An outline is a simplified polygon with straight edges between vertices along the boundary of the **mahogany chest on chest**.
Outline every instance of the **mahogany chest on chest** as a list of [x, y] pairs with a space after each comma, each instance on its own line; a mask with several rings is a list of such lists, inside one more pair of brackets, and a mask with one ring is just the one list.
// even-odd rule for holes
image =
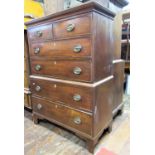
[[94, 2], [90, 2], [80, 6], [63, 11], [26, 23], [28, 30], [29, 54], [31, 76], [30, 74], [30, 83], [32, 94], [33, 118], [35, 123], [38, 123], [38, 119], [46, 119], [72, 131], [86, 140], [88, 144], [89, 151], [92, 152], [97, 141], [106, 128], [110, 127], [112, 119], [113, 90], [112, 59], [112, 53], [113, 38], [112, 31], [114, 13]]

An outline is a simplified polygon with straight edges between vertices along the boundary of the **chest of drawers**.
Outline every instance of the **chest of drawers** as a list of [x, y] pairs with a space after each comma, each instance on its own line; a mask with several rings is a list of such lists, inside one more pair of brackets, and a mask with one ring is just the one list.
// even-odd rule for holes
[[114, 13], [94, 2], [90, 2], [80, 6], [60, 12], [26, 23], [28, 30], [29, 51], [30, 67], [31, 69], [30, 82], [32, 94], [33, 116], [34, 122], [37, 123], [39, 119], [46, 119], [72, 131], [87, 141], [89, 151], [93, 152], [94, 147], [102, 133], [106, 128], [110, 127], [112, 119], [113, 90], [112, 59], [112, 47], [113, 39], [112, 30]]

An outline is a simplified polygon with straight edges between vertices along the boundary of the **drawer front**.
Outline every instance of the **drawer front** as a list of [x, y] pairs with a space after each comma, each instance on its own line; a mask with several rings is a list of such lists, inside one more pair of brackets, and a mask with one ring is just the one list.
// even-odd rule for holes
[[52, 38], [52, 25], [41, 25], [43, 26], [38, 26], [31, 28], [28, 29], [28, 36], [30, 40], [36, 40], [34, 41], [39, 40], [47, 40]]
[[33, 43], [31, 46], [30, 52], [30, 56], [43, 57], [79, 57], [90, 56], [91, 54], [91, 40], [88, 38], [82, 38], [80, 39], [76, 39], [60, 41], [54, 41], [38, 43]]
[[53, 81], [49, 81], [45, 80], [35, 79], [31, 78], [31, 89], [33, 96], [38, 96], [43, 97], [47, 99], [51, 100], [57, 103], [66, 105], [77, 109], [84, 110], [92, 112], [93, 102], [92, 104], [93, 98], [93, 92], [91, 89], [91, 88], [80, 86], [69, 84], [62, 83]]
[[55, 61], [49, 60], [32, 60], [31, 63], [31, 73], [34, 75], [39, 75], [55, 77], [60, 78], [73, 80], [82, 81], [91, 81], [91, 65], [92, 65], [91, 61], [87, 61], [73, 60], [75, 61], [59, 60]]
[[91, 33], [91, 15], [87, 15], [85, 16], [76, 18], [63, 21], [59, 22], [53, 24], [53, 32], [54, 38], [61, 38], [72, 37], [80, 35], [89, 34]]
[[50, 120], [53, 120], [62, 124], [64, 124], [64, 125], [80, 131], [85, 133], [88, 135], [92, 135], [92, 116], [85, 113], [84, 113], [77, 111], [74, 110], [58, 104], [38, 98], [36, 98], [32, 97], [32, 99], [33, 111], [44, 116]]

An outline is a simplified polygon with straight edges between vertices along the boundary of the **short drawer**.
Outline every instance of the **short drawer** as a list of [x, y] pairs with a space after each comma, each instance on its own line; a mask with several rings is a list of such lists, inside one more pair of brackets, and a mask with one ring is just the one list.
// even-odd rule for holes
[[40, 40], [47, 40], [52, 38], [52, 24], [48, 25], [36, 26], [28, 29], [28, 38], [31, 40], [35, 40], [33, 41]]
[[90, 14], [88, 15], [76, 18], [63, 21], [57, 22], [53, 24], [53, 28], [54, 38], [61, 38], [72, 37], [80, 35], [89, 34], [91, 33], [91, 16]]
[[32, 97], [32, 101], [33, 109], [34, 112], [40, 114], [44, 117], [50, 120], [51, 121], [56, 122], [61, 125], [67, 127], [69, 127], [69, 129], [78, 130], [88, 135], [92, 135], [92, 115], [71, 109], [61, 105], [57, 104], [54, 103], [40, 98], [36, 98]]
[[81, 110], [88, 111], [92, 112], [93, 103], [93, 91], [91, 88], [77, 85], [72, 84], [68, 84], [61, 82], [55, 82], [54, 79], [50, 81], [39, 79], [31, 78], [30, 80], [31, 85], [31, 89], [33, 96], [37, 96], [46, 98], [60, 104], [68, 106]]
[[81, 39], [77, 39], [58, 41], [51, 41], [39, 43], [35, 43], [31, 44], [30, 52], [30, 56], [43, 57], [62, 57], [79, 57], [90, 56], [91, 54], [91, 39], [89, 38], [79, 38]]
[[90, 60], [73, 60], [75, 61], [67, 60], [38, 60], [34, 59], [32, 60], [31, 61], [31, 74], [34, 75], [39, 75], [53, 77], [61, 78], [65, 79], [81, 81], [88, 81], [88, 82], [92, 80], [91, 76], [92, 64]]

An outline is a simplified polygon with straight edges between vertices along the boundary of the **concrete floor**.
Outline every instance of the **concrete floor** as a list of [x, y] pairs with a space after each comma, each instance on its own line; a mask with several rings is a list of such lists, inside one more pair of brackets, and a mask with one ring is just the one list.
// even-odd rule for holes
[[[62, 128], [47, 121], [42, 121], [38, 124], [40, 125], [35, 125], [32, 120], [31, 114], [32, 113], [25, 110], [24, 112], [25, 116], [24, 118], [25, 128], [25, 136], [24, 134], [25, 140], [24, 144], [25, 155], [92, 155], [87, 151], [85, 142], [81, 139], [72, 133]], [[95, 154], [99, 154], [97, 153], [103, 148], [110, 151], [115, 154], [120, 155], [129, 155], [130, 153], [130, 114], [129, 107], [130, 97], [125, 95], [124, 94], [123, 103], [124, 101], [124, 106], [123, 113], [121, 116], [117, 116], [114, 120], [113, 125], [113, 129], [111, 133], [104, 133], [101, 139], [97, 145], [95, 149]]]

